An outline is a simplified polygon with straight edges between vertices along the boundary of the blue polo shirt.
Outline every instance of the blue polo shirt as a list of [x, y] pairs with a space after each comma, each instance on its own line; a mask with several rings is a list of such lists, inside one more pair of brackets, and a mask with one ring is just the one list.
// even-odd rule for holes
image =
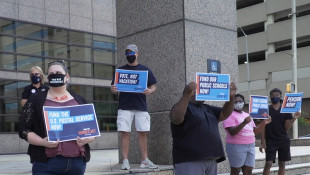
[[226, 160], [218, 126], [218, 121], [222, 108], [212, 106], [204, 104], [199, 105], [189, 102], [183, 123], [178, 125], [171, 124], [172, 133], [173, 141], [173, 162], [174, 164], [193, 161], [198, 161], [210, 159], [215, 159], [219, 162]]
[[[146, 95], [145, 97], [145, 95], [141, 93], [121, 92], [120, 91], [119, 100], [119, 104], [118, 109], [128, 110], [132, 110], [147, 111]], [[135, 66], [131, 66], [127, 64], [123, 66], [122, 66], [116, 69], [134, 70], [141, 71], [148, 71], [148, 75], [147, 86], [150, 86], [157, 83], [157, 81], [154, 75], [151, 70], [147, 67], [143, 65], [139, 64]], [[114, 83], [114, 77], [111, 84], [112, 86]]]

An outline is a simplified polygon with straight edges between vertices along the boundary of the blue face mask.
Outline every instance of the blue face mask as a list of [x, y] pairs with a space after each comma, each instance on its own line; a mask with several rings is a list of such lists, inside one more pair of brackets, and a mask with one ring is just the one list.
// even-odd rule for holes
[[41, 77], [39, 76], [33, 75], [32, 77], [31, 75], [31, 80], [33, 84], [37, 84], [41, 82]]
[[275, 97], [271, 98], [272, 105], [273, 104], [278, 104], [276, 103], [280, 102], [281, 98], [277, 97]]

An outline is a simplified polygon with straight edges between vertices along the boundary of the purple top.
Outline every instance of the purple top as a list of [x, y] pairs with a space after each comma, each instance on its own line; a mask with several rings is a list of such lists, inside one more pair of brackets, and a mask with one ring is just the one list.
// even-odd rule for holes
[[[47, 157], [54, 157], [58, 155], [61, 155], [65, 157], [74, 157], [85, 156], [85, 151], [84, 146], [80, 147], [77, 145], [75, 140], [71, 140], [73, 141], [60, 142], [57, 148], [45, 148], [45, 152]], [[44, 105], [45, 106], [68, 106], [79, 105], [77, 101], [74, 99], [69, 100], [65, 102], [58, 102], [47, 99], [46, 98]]]

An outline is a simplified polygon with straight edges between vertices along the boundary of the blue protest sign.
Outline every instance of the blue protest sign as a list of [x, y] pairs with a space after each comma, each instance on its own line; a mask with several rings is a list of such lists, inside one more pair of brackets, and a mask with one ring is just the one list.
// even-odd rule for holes
[[148, 71], [136, 71], [130, 70], [116, 69], [115, 76], [115, 81], [114, 85], [118, 86], [117, 87], [117, 90], [123, 92], [131, 92], [142, 93], [147, 87]]
[[266, 96], [251, 95], [250, 98], [249, 108], [249, 112], [250, 116], [254, 119], [268, 119], [269, 113], [268, 101], [268, 97]]
[[201, 73], [196, 73], [196, 81], [197, 85], [196, 94], [196, 100], [199, 101], [229, 101], [230, 95], [230, 90], [229, 86], [230, 80], [230, 75], [228, 74], [221, 74]]
[[302, 99], [303, 93], [286, 93], [283, 101], [280, 113], [292, 113], [299, 112], [301, 111]]
[[98, 126], [97, 119], [93, 104], [83, 104], [85, 105], [65, 106], [61, 107], [43, 106], [43, 110], [46, 128], [47, 133], [49, 141], [56, 141], [59, 139], [62, 143], [63, 141], [76, 140], [79, 135], [80, 138], [89, 137], [93, 137], [100, 136], [100, 131]]

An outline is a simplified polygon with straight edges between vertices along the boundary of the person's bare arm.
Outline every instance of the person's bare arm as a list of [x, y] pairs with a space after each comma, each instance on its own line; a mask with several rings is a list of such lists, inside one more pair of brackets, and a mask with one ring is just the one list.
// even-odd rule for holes
[[235, 96], [234, 98], [237, 89], [235, 84], [236, 83], [232, 82], [230, 84], [230, 101], [226, 102], [224, 105], [219, 118], [218, 120], [221, 121], [226, 120], [231, 114], [234, 108], [234, 102]]
[[158, 87], [154, 84], [150, 86], [145, 90], [144, 90], [143, 94], [148, 95], [149, 95], [155, 92], [157, 88]]
[[182, 123], [184, 120], [184, 118], [187, 108], [190, 98], [193, 94], [195, 90], [197, 85], [195, 82], [191, 82], [190, 84], [185, 87], [184, 92], [181, 98], [180, 99], [172, 108], [169, 115], [171, 121], [174, 125], [178, 125]]
[[285, 123], [285, 128], [287, 132], [292, 126], [296, 119], [298, 119], [301, 115], [301, 113], [300, 112], [296, 112], [295, 114], [294, 112], [293, 118], [290, 120], [286, 120]]
[[272, 117], [268, 116], [268, 119], [264, 119], [258, 126], [254, 128], [254, 134], [256, 135], [262, 132], [267, 124], [271, 122], [271, 118]]
[[227, 130], [230, 134], [231, 135], [235, 135], [239, 133], [244, 127], [245, 126], [252, 120], [250, 116], [249, 116], [245, 118], [244, 121], [237, 126], [229, 127], [226, 128]]
[[24, 106], [27, 101], [27, 99], [22, 99], [21, 102], [20, 102], [22, 107], [24, 107]]

